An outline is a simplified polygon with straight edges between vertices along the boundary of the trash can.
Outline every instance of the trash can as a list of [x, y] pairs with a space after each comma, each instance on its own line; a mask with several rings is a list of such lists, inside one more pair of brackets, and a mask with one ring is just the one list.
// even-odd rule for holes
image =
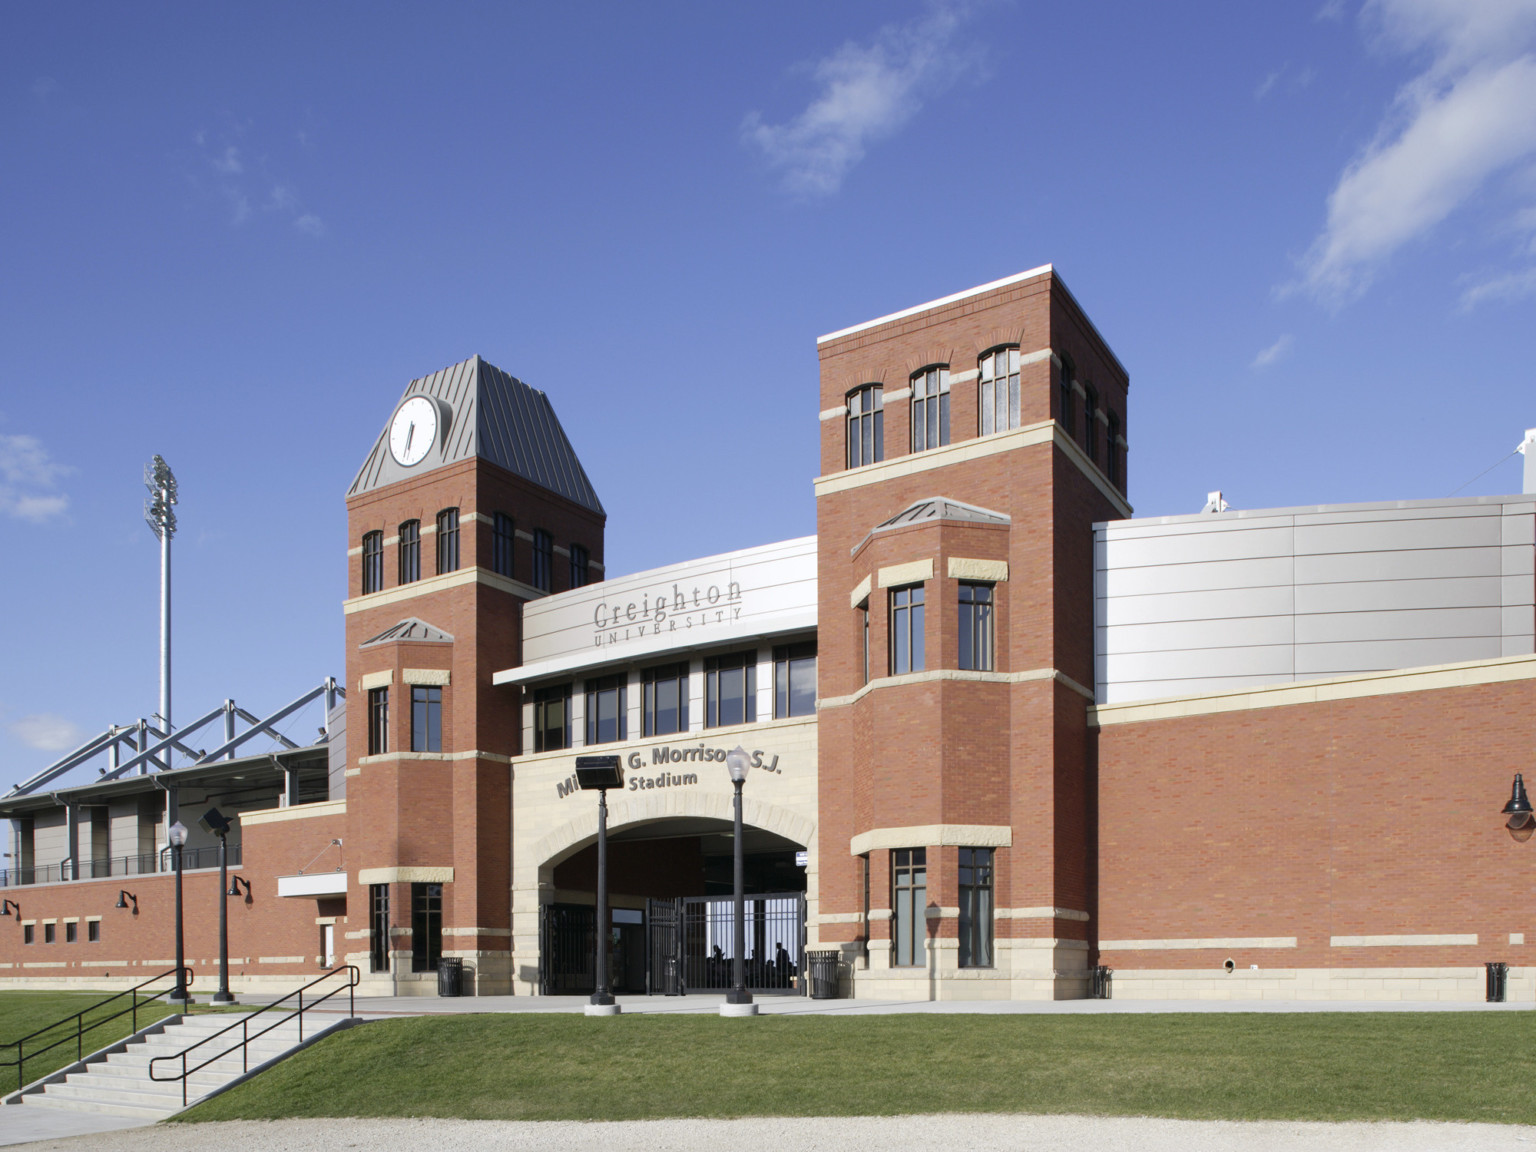
[[839, 997], [839, 972], [840, 952], [837, 950], [807, 951], [806, 960], [809, 979], [811, 999], [834, 999]]
[[459, 997], [463, 995], [463, 958], [443, 958], [439, 960], [438, 973], [438, 996], [443, 997]]
[[1499, 962], [1485, 963], [1486, 973], [1486, 1002], [1496, 1002], [1501, 1003], [1506, 1001], [1507, 989], [1508, 963]]
[[1094, 999], [1101, 999], [1106, 1000], [1112, 998], [1112, 969], [1104, 964], [1092, 968], [1090, 997]]

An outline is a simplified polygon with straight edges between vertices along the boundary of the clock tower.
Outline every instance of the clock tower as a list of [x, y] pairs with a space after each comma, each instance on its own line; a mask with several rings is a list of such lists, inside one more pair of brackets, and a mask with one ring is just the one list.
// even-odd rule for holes
[[434, 994], [439, 959], [463, 959], [466, 995], [511, 992], [511, 765], [521, 738], [519, 688], [492, 686], [493, 673], [522, 663], [522, 607], [529, 600], [602, 579], [605, 512], [546, 395], [476, 357], [410, 383], [348, 492], [348, 594], [345, 600], [347, 671], [346, 861], [354, 876], [347, 897], [346, 961], [360, 966], [371, 994]]

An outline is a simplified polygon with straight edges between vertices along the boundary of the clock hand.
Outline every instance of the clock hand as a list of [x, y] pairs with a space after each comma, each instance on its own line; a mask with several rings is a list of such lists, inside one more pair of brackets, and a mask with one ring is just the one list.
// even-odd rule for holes
[[408, 427], [408, 433], [405, 448], [405, 452], [409, 454], [411, 444], [414, 433], [414, 421]]

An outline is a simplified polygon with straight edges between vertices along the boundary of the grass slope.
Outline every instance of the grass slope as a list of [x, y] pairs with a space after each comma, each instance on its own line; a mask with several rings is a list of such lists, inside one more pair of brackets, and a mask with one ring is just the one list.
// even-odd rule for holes
[[1428, 1120], [1536, 1123], [1529, 1015], [1451, 1013], [1187, 1014], [1100, 1016], [971, 1016], [763, 1017], [744, 1021], [705, 1016], [475, 1015], [388, 1021], [341, 1033], [187, 1114], [188, 1121], [337, 1116], [549, 1120], [598, 1120], [765, 1115], [879, 1115], [966, 1111], [1139, 1115], [1205, 1119]]
[[[0, 1045], [11, 1042], [73, 1014], [88, 1010], [114, 994], [106, 992], [4, 991], [0, 995]], [[71, 1020], [67, 1027], [53, 1029], [25, 1045], [24, 1081], [29, 1083], [77, 1059], [76, 1026]], [[126, 1036], [132, 1031], [132, 1017], [124, 1016], [87, 1031], [83, 1038], [83, 1049], [87, 1054]], [[143, 1027], [171, 1013], [163, 1003], [140, 1004], [138, 1026]], [[129, 999], [125, 996], [101, 1011], [89, 1014], [85, 1021], [87, 1027], [129, 1006]], [[0, 1067], [0, 1095], [18, 1088], [16, 1067]], [[18, 1057], [15, 1047], [0, 1047], [0, 1061], [14, 1061]], [[68, 1041], [34, 1058], [30, 1055], [59, 1040]]]

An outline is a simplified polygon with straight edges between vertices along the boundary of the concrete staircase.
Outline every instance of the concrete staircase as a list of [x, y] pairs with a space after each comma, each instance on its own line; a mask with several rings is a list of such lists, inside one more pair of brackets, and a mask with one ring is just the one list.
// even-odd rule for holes
[[[157, 1032], [144, 1031], [105, 1056], [27, 1092], [20, 1101], [25, 1106], [106, 1114], [149, 1121], [162, 1119], [224, 1088], [270, 1062], [284, 1057], [321, 1036], [353, 1022], [332, 1016], [310, 1017], [304, 1021], [304, 1045], [300, 1045], [298, 1019], [286, 1022], [250, 1042], [245, 1058], [238, 1048], [188, 1077], [185, 1106], [181, 1081], [150, 1080], [150, 1060], [176, 1054], [251, 1015], [244, 1013], [216, 1013], [182, 1018]], [[228, 1048], [237, 1046], [242, 1033], [238, 1027], [187, 1056], [189, 1069]], [[250, 1029], [254, 1033], [287, 1013], [279, 1009], [256, 1018]], [[162, 1077], [180, 1073], [180, 1061], [164, 1061], [155, 1070]]]

